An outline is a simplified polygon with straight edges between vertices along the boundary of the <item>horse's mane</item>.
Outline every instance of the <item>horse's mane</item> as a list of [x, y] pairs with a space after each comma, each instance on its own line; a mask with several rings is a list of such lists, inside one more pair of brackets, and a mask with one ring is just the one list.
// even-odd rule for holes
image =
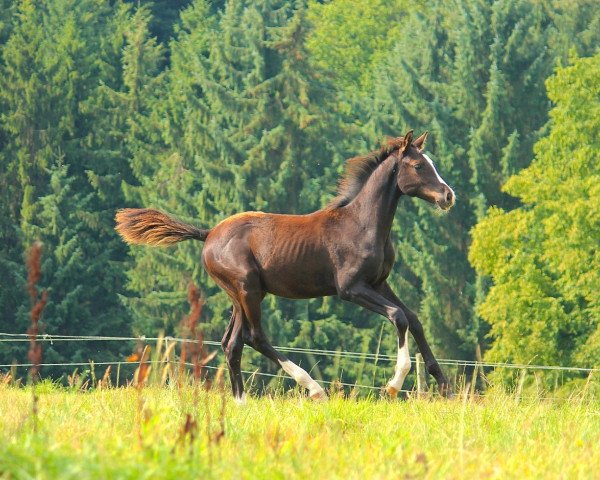
[[360, 191], [368, 179], [378, 166], [396, 150], [402, 146], [405, 137], [387, 138], [380, 149], [358, 156], [354, 157], [346, 161], [345, 171], [338, 185], [336, 197], [328, 204], [327, 208], [338, 208], [347, 205]]

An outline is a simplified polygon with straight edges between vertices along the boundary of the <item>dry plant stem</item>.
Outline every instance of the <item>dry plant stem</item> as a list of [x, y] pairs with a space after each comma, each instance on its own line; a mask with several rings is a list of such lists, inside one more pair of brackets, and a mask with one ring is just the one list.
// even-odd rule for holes
[[459, 455], [461, 470], [464, 469], [464, 443], [465, 421], [465, 416], [469, 395], [469, 389], [465, 385], [464, 389], [460, 414], [459, 439]]
[[176, 346], [176, 342], [169, 343], [169, 339], [165, 339], [165, 352], [162, 360], [165, 365], [162, 371], [161, 380], [160, 382], [161, 386], [166, 386], [169, 379], [173, 379], [174, 375], [172, 366], [173, 364], [172, 357]]
[[47, 290], [45, 290], [39, 295], [37, 285], [41, 277], [41, 253], [42, 243], [36, 242], [31, 248], [28, 255], [27, 263], [28, 271], [27, 288], [31, 301], [32, 308], [30, 314], [31, 324], [27, 331], [29, 338], [29, 344], [28, 358], [32, 365], [30, 369], [30, 376], [32, 384], [32, 408], [31, 412], [34, 432], [37, 433], [38, 427], [38, 397], [36, 387], [37, 382], [39, 378], [40, 366], [42, 362], [42, 345], [36, 341], [40, 330], [39, 323], [43, 310], [47, 301]]
[[186, 361], [189, 355], [192, 366], [192, 373], [193, 391], [192, 396], [193, 412], [186, 415], [186, 420], [181, 433], [179, 442], [188, 437], [190, 442], [190, 454], [193, 450], [193, 445], [197, 436], [198, 424], [195, 413], [199, 410], [200, 402], [200, 387], [203, 383], [206, 393], [206, 404], [205, 402], [209, 455], [209, 461], [212, 465], [211, 437], [210, 432], [210, 411], [208, 399], [208, 391], [210, 387], [210, 382], [206, 377], [203, 370], [207, 363], [215, 357], [216, 353], [207, 354], [204, 345], [204, 336], [198, 326], [204, 302], [200, 291], [191, 281], [188, 287], [188, 301], [190, 305], [190, 314], [182, 319], [182, 337], [190, 339], [183, 342], [181, 348], [179, 375], [178, 383], [180, 391], [183, 385]]
[[141, 388], [137, 387], [137, 406], [136, 415], [137, 419], [136, 424], [136, 434], [138, 442], [140, 449], [143, 449], [143, 445], [142, 424], [141, 426], [142, 420], [142, 413], [144, 401], [142, 393]]
[[149, 373], [149, 365], [148, 360], [150, 349], [145, 345], [141, 356], [139, 366], [136, 373], [137, 404], [137, 414], [136, 431], [139, 445], [142, 450], [144, 446], [143, 443], [142, 427], [144, 406], [145, 402], [143, 394], [143, 390], [145, 382]]
[[[189, 438], [190, 455], [193, 451], [193, 447], [198, 431], [198, 423], [196, 416], [200, 406], [200, 387], [204, 386], [205, 393], [206, 429], [207, 435], [209, 464], [213, 463], [212, 448], [213, 437], [211, 433], [211, 421], [209, 397], [208, 393], [211, 387], [211, 383], [205, 375], [204, 368], [215, 356], [217, 352], [207, 353], [204, 346], [204, 338], [203, 333], [198, 327], [204, 301], [198, 288], [191, 281], [188, 288], [188, 301], [190, 305], [190, 314], [182, 319], [182, 336], [187, 339], [181, 345], [178, 381], [178, 391], [182, 391], [184, 385], [186, 360], [189, 356], [192, 367], [192, 375], [191, 379], [193, 384], [192, 397], [193, 412], [186, 414], [185, 422], [181, 429], [177, 443], [185, 442], [186, 438]], [[221, 430], [215, 438], [219, 440], [224, 434], [224, 419], [221, 419]], [[224, 404], [221, 409], [224, 416]]]
[[206, 429], [208, 453], [208, 459], [210, 468], [212, 471], [213, 465], [212, 443], [211, 428], [211, 420], [209, 394], [209, 389], [205, 389], [205, 406], [206, 416], [205, 414], [206, 422]]
[[223, 370], [224, 369], [220, 368], [217, 375], [218, 379], [217, 380], [218, 387], [221, 399], [221, 406], [219, 418], [219, 423], [220, 429], [215, 438], [216, 443], [219, 443], [225, 435], [225, 420], [226, 398], [225, 386], [224, 381]]
[[109, 388], [111, 385], [110, 376], [111, 370], [111, 366], [109, 365], [106, 369], [102, 379], [99, 383], [99, 388]]
[[187, 358], [187, 353], [186, 342], [183, 342], [181, 346], [180, 360], [179, 364], [178, 383], [179, 390], [183, 389], [183, 384], [185, 377], [185, 366]]

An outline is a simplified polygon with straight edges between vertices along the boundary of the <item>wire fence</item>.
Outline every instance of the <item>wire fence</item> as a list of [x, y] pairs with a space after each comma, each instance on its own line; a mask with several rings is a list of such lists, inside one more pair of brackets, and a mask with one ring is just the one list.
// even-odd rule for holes
[[[549, 370], [586, 373], [600, 372], [600, 368], [550, 365], [505, 363], [441, 358], [436, 360], [441, 365], [464, 367], [477, 367], [537, 370]], [[56, 342], [89, 341], [123, 341], [144, 342], [157, 341], [161, 339], [166, 342], [189, 343], [196, 343], [196, 340], [168, 336], [162, 337], [140, 336], [112, 336], [58, 335], [42, 334], [37, 337], [36, 341], [52, 343]], [[278, 346], [274, 346], [277, 350], [287, 353], [308, 354], [317, 356], [341, 358], [358, 360], [389, 361], [396, 361], [396, 356], [376, 353], [355, 352], [340, 350], [333, 350]], [[29, 342], [29, 335], [18, 333], [0, 333], [0, 343], [9, 342]], [[221, 346], [220, 341], [204, 340], [204, 344], [210, 346]], [[63, 364], [43, 364], [40, 366], [61, 366], [76, 365], [70, 362]], [[98, 365], [110, 363], [93, 362]], [[411, 361], [417, 361], [416, 357], [412, 356]], [[17, 366], [31, 366], [28, 364], [20, 364]], [[90, 365], [88, 361], [80, 365]], [[7, 367], [12, 365], [0, 365], [0, 367]], [[112, 362], [115, 364], [128, 362]]]
[[[382, 387], [378, 387], [374, 386], [364, 385], [353, 383], [348, 383], [337, 381], [318, 380], [318, 383], [323, 383], [329, 385], [336, 385], [343, 386], [353, 388], [361, 388], [378, 391], [382, 390]], [[290, 380], [292, 378], [284, 375], [276, 374], [272, 374], [256, 370], [252, 371], [245, 370], [241, 370], [242, 373], [247, 374], [251, 376], [250, 380], [252, 381], [252, 377], [256, 376], [260, 376]], [[218, 367], [208, 365], [203, 368], [214, 369], [218, 369]], [[405, 393], [410, 393], [410, 390], [399, 390]], [[193, 366], [193, 364], [186, 362], [185, 365], [188, 366]]]
[[[486, 362], [452, 359], [438, 359], [438, 364], [447, 366], [483, 368], [493, 369], [500, 368], [523, 370], [548, 370], [583, 373], [588, 373], [588, 383], [594, 372], [599, 372], [600, 368], [547, 365], [503, 363], [497, 362]], [[76, 342], [97, 341], [134, 342], [138, 343], [164, 341], [167, 345], [171, 342], [182, 343], [198, 343], [198, 340], [167, 336], [162, 337], [144, 336], [104, 336], [82, 335], [59, 335], [41, 334], [36, 337], [36, 342]], [[286, 353], [307, 354], [318, 356], [342, 358], [354, 360], [391, 361], [395, 361], [397, 357], [384, 354], [294, 347], [274, 346], [279, 350]], [[124, 366], [138, 367], [140, 362], [127, 360], [119, 361], [107, 361], [99, 362], [91, 361], [85, 362], [53, 362], [36, 364], [37, 367], [67, 367]], [[383, 387], [353, 383], [343, 382], [339, 380], [331, 381], [319, 379], [318, 383], [340, 388], [347, 387], [353, 390], [366, 390], [374, 392], [381, 392]], [[249, 375], [248, 382], [253, 383], [256, 377], [285, 380], [293, 380], [290, 376], [263, 372], [257, 370], [241, 370], [244, 374]], [[0, 343], [7, 343], [30, 342], [30, 334], [0, 332]], [[171, 364], [181, 366], [194, 367], [193, 363], [188, 362], [161, 360], [147, 360], [143, 363], [164, 365]], [[558, 400], [557, 396], [527, 396], [517, 395], [516, 399]], [[34, 363], [12, 363], [10, 364], [0, 364], [0, 368], [33, 367]], [[210, 346], [220, 346], [221, 342], [210, 340], [204, 340], [203, 344]], [[216, 370], [221, 367], [211, 365], [204, 365], [203, 369]], [[399, 392], [409, 395], [414, 394], [415, 390], [403, 390]], [[471, 395], [482, 397], [486, 396], [472, 391]], [[420, 361], [414, 356], [410, 358], [414, 362]]]

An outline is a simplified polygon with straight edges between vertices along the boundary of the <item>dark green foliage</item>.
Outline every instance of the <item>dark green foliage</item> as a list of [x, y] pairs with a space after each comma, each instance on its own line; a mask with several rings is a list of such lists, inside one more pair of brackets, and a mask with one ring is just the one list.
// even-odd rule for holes
[[[2, 258], [2, 267], [11, 271], [6, 277], [17, 289], [23, 282], [22, 255], [36, 239], [44, 242], [42, 287], [49, 289], [49, 298], [42, 321], [44, 333], [59, 334], [106, 334], [118, 331], [128, 333], [129, 317], [114, 293], [123, 290], [124, 274], [122, 267], [125, 250], [111, 229], [114, 210], [121, 202], [120, 178], [129, 170], [125, 157], [112, 150], [108, 142], [101, 140], [94, 105], [106, 86], [120, 84], [120, 53], [129, 16], [126, 9], [115, 8], [106, 2], [64, 0], [60, 1], [19, 4], [13, 17], [12, 34], [2, 49], [1, 101], [2, 111], [0, 130], [4, 143], [1, 154], [5, 160], [2, 181], [7, 183], [6, 223], [3, 227], [3, 247], [8, 255]], [[44, 361], [85, 361], [93, 357], [97, 360], [108, 358], [119, 350], [112, 346], [98, 350], [86, 344], [65, 343], [47, 348]], [[2, 330], [23, 333], [27, 327], [29, 305], [15, 290], [11, 297], [3, 295]], [[6, 363], [17, 356], [15, 352], [7, 352], [3, 357]], [[21, 298], [20, 304], [16, 309], [15, 298]]]
[[[81, 334], [178, 333], [179, 322], [188, 309], [186, 293], [189, 280], [201, 286], [207, 298], [203, 321], [207, 338], [219, 339], [229, 316], [229, 298], [212, 283], [200, 265], [201, 244], [190, 241], [168, 249], [128, 247], [113, 232], [115, 210], [122, 207], [155, 207], [207, 228], [245, 209], [302, 214], [322, 207], [330, 199], [346, 158], [378, 147], [384, 134], [396, 136], [410, 128], [430, 131], [429, 151], [442, 175], [458, 193], [458, 203], [447, 216], [436, 215], [423, 201], [402, 200], [393, 234], [399, 257], [390, 283], [402, 299], [421, 315], [438, 356], [472, 357], [477, 342], [485, 345], [488, 328], [475, 307], [486, 300], [490, 281], [484, 268], [476, 274], [467, 261], [470, 230], [492, 205], [512, 211], [520, 202], [502, 191], [502, 184], [531, 163], [533, 145], [545, 135], [550, 105], [543, 83], [573, 48], [579, 56], [591, 55], [600, 41], [600, 15], [595, 0], [536, 2], [521, 0], [454, 0], [406, 4], [403, 0], [341, 1], [330, 3], [275, 0], [188, 1], [116, 2], [105, 0], [58, 0], [33, 2], [0, 0], [0, 332], [26, 332], [29, 304], [24, 288], [24, 254], [35, 239], [44, 241], [42, 288], [49, 288], [49, 300], [42, 320], [46, 333]], [[393, 353], [395, 331], [378, 317], [332, 298], [296, 302], [269, 297], [263, 303], [264, 325], [275, 345]], [[55, 344], [47, 347], [45, 361], [100, 360], [122, 355], [118, 345]], [[316, 376], [370, 383], [377, 373], [372, 367], [308, 357], [295, 359], [315, 366]], [[0, 363], [25, 359], [25, 350], [0, 342]], [[249, 357], [263, 368], [275, 369], [257, 356]]]

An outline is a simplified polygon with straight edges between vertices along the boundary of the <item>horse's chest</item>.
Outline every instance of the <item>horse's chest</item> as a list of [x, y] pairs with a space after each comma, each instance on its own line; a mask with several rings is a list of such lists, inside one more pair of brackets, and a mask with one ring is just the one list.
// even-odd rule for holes
[[363, 274], [369, 279], [370, 283], [376, 284], [384, 280], [389, 276], [394, 260], [394, 252], [389, 241], [382, 245], [373, 246], [368, 244], [361, 247], [362, 253], [360, 256], [360, 265], [358, 269]]

